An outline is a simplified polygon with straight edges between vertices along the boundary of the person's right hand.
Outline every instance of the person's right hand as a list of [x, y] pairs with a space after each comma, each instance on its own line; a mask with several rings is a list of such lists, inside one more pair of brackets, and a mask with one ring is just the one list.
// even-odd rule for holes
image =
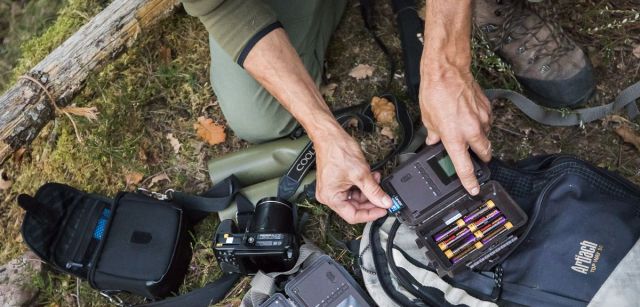
[[316, 186], [316, 200], [328, 206], [348, 223], [353, 224], [373, 221], [387, 214], [387, 210], [391, 205], [391, 199], [379, 186], [380, 174], [376, 172], [371, 172], [370, 168], [365, 159], [360, 147], [355, 140], [340, 128], [340, 129], [331, 135], [331, 139], [315, 140], [314, 145], [316, 156], [317, 179]]
[[447, 73], [442, 73], [432, 70], [427, 70], [422, 75], [419, 94], [422, 120], [428, 131], [427, 144], [432, 145], [442, 141], [451, 159], [462, 184], [471, 195], [476, 195], [479, 191], [479, 186], [469, 152], [470, 147], [482, 161], [488, 162], [491, 158], [491, 144], [486, 135], [490, 131], [491, 107], [489, 101], [469, 71], [448, 66]]

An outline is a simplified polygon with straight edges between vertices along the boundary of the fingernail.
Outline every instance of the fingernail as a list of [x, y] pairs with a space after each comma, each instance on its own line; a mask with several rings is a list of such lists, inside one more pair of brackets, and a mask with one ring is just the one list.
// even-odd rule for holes
[[384, 208], [390, 208], [392, 205], [392, 201], [390, 197], [384, 197], [382, 201], [384, 206], [386, 207]]
[[479, 193], [479, 189], [478, 187], [474, 187], [473, 189], [472, 187], [470, 194], [473, 196], [477, 195]]

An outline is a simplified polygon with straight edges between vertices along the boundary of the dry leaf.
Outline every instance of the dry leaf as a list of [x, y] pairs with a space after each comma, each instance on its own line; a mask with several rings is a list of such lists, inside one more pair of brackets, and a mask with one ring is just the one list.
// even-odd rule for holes
[[166, 136], [166, 139], [170, 141], [169, 142], [172, 147], [175, 154], [178, 154], [181, 147], [181, 143], [179, 142], [177, 138], [174, 137], [172, 133], [168, 133]]
[[194, 154], [196, 155], [200, 154], [204, 145], [204, 142], [197, 141], [193, 141], [192, 143], [191, 141], [191, 145], [193, 149]]
[[607, 124], [611, 122], [612, 123], [623, 125], [621, 124], [627, 124], [631, 122], [627, 119], [619, 115], [615, 114], [611, 115], [609, 115], [604, 118], [604, 123]]
[[383, 125], [387, 125], [395, 123], [395, 105], [385, 98], [373, 96], [371, 103], [371, 108], [375, 118], [378, 124]]
[[150, 187], [157, 183], [161, 181], [170, 181], [170, 179], [166, 173], [163, 173], [156, 175], [151, 178], [149, 187]]
[[619, 127], [614, 129], [614, 130], [623, 140], [625, 142], [632, 144], [640, 151], [640, 134], [636, 131], [630, 127], [625, 125], [623, 125]]
[[350, 76], [358, 80], [364, 79], [372, 76], [373, 73], [375, 69], [371, 66], [366, 64], [360, 64], [355, 67], [349, 72], [349, 76]]
[[142, 180], [144, 175], [142, 173], [138, 172], [132, 172], [125, 174], [125, 181], [127, 186], [135, 185], [139, 184]]
[[146, 153], [144, 149], [145, 148], [140, 147], [138, 150], [138, 157], [140, 161], [145, 162], [148, 160], [147, 154]]
[[335, 83], [331, 83], [326, 85], [321, 86], [320, 91], [323, 97], [324, 96], [325, 98], [329, 98], [333, 97], [334, 94], [337, 87], [337, 84]]
[[5, 190], [9, 189], [12, 185], [12, 181], [7, 177], [5, 172], [4, 170], [0, 170], [0, 190]]
[[161, 46], [159, 49], [159, 57], [161, 61], [163, 64], [167, 64], [171, 62], [172, 58], [172, 50], [169, 48], [165, 46]]
[[636, 58], [640, 58], [640, 44], [636, 45], [635, 45], [632, 54], [633, 52], [633, 54]]
[[13, 155], [13, 160], [15, 164], [20, 165], [22, 162], [24, 155], [26, 151], [26, 147], [20, 147]]
[[226, 134], [223, 126], [214, 123], [212, 119], [202, 116], [197, 119], [198, 122], [194, 124], [194, 129], [196, 129], [197, 135], [211, 145], [215, 145], [224, 142], [226, 138]]
[[396, 137], [395, 130], [388, 126], [385, 126], [381, 129], [380, 134], [392, 140], [394, 140]]
[[95, 107], [77, 107], [74, 105], [73, 105], [65, 107], [60, 110], [64, 112], [78, 116], [83, 117], [91, 121], [93, 121], [97, 120], [98, 116], [99, 113], [97, 108]]

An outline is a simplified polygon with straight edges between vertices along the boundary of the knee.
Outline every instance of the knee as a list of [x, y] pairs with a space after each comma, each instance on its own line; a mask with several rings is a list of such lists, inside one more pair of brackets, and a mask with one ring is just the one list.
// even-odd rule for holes
[[241, 117], [233, 116], [226, 116], [228, 124], [231, 129], [237, 137], [252, 143], [262, 143], [283, 137], [288, 135], [297, 127], [297, 123], [293, 117], [288, 113], [284, 117], [283, 115], [275, 116], [269, 116], [269, 114], [263, 114], [255, 113], [253, 114], [244, 114], [246, 115]]

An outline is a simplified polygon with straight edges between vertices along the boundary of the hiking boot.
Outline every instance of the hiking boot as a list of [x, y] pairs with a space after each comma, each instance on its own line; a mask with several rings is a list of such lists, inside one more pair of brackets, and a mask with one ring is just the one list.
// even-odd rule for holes
[[543, 105], [555, 108], [576, 106], [583, 103], [591, 97], [595, 89], [592, 65], [585, 53], [563, 32], [561, 28], [545, 20], [539, 15], [528, 8], [526, 1], [510, 0], [474, 0], [474, 14], [475, 24], [486, 37], [494, 50], [501, 58], [511, 65], [514, 73], [521, 85], [537, 99]]

